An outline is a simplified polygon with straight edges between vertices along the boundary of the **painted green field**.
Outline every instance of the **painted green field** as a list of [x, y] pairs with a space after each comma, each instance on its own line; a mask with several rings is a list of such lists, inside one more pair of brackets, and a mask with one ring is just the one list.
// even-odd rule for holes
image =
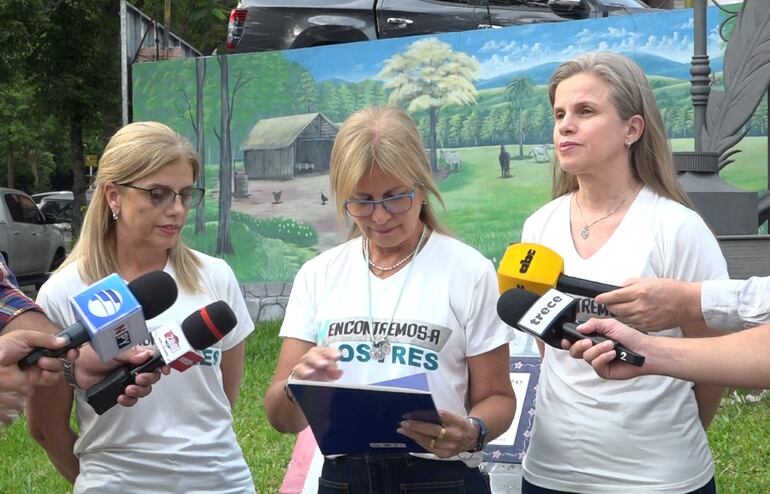
[[[527, 155], [533, 146], [524, 145], [524, 160], [511, 160], [511, 178], [501, 179], [498, 161], [499, 146], [464, 148], [459, 149], [463, 167], [459, 172], [451, 174], [440, 183], [440, 189], [447, 205], [447, 211], [441, 212], [440, 217], [461, 239], [474, 247], [496, 263], [509, 243], [519, 241], [524, 220], [551, 198], [552, 163], [537, 163]], [[743, 151], [735, 156], [735, 163], [729, 164], [720, 175], [732, 185], [751, 191], [767, 191], [767, 142], [765, 138], [750, 137], [744, 139], [739, 146]], [[693, 139], [674, 139], [671, 144], [674, 151], [692, 151]], [[505, 146], [512, 156], [518, 154], [518, 145], [512, 143]]]

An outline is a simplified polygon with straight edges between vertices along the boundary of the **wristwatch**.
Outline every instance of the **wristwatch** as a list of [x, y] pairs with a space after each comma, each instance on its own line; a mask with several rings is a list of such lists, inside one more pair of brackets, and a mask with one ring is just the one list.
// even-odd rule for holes
[[473, 450], [469, 451], [473, 453], [483, 451], [486, 443], [486, 438], [488, 433], [488, 429], [484, 423], [479, 417], [470, 416], [466, 419], [469, 421], [478, 429], [478, 437], [477, 442]]
[[63, 375], [66, 382], [71, 386], [77, 389], [81, 389], [77, 382], [75, 376], [74, 362], [70, 360], [66, 359], [62, 359], [63, 365]]

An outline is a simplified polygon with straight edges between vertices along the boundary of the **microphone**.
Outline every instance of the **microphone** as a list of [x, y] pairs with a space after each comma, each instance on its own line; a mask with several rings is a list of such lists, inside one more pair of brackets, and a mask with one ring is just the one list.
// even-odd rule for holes
[[149, 336], [145, 321], [155, 317], [173, 305], [177, 296], [177, 287], [172, 277], [163, 271], [152, 271], [137, 278], [127, 285], [120, 276], [114, 273], [98, 281], [72, 297], [70, 301], [78, 321], [57, 334], [70, 342], [62, 348], [53, 350], [44, 348], [37, 348], [18, 363], [21, 370], [33, 365], [42, 357], [61, 357], [71, 350], [90, 342], [103, 363], [121, 352], [146, 340]]
[[[561, 339], [565, 338], [573, 343], [582, 339], [590, 339], [594, 344], [598, 344], [609, 339], [597, 333], [584, 334], [577, 330], [577, 324], [574, 322], [577, 310], [577, 300], [554, 289], [550, 289], [541, 297], [530, 291], [518, 288], [514, 288], [503, 293], [497, 304], [497, 312], [502, 321], [511, 326], [537, 337], [547, 345], [561, 349]], [[614, 341], [614, 348], [616, 352], [616, 359], [640, 367], [644, 364], [645, 357], [626, 348], [620, 344]]]
[[498, 281], [501, 294], [513, 288], [522, 288], [542, 295], [552, 288], [582, 296], [593, 297], [599, 294], [611, 291], [620, 287], [569, 276], [563, 274], [564, 260], [554, 251], [542, 245], [531, 243], [517, 243], [508, 246], [500, 262], [498, 270]]
[[157, 351], [149, 360], [135, 367], [121, 366], [100, 382], [88, 388], [85, 393], [87, 401], [99, 415], [113, 407], [127, 386], [134, 384], [137, 375], [154, 371], [165, 364], [179, 371], [183, 372], [203, 360], [202, 354], [197, 351], [210, 347], [231, 331], [237, 324], [236, 316], [228, 304], [221, 300], [210, 304], [188, 316], [180, 325], [172, 322], [165, 324], [152, 332]]

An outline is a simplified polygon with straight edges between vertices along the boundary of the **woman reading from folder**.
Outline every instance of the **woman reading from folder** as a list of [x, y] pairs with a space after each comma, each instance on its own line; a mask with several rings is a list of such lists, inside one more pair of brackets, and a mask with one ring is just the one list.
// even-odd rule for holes
[[[367, 493], [372, 491], [400, 493], [407, 489], [431, 489], [419, 491], [483, 493], [489, 491], [478, 468], [484, 444], [508, 429], [515, 411], [515, 397], [510, 383], [508, 343], [513, 334], [496, 316], [497, 286], [493, 264], [472, 248], [447, 235], [435, 216], [430, 197], [443, 204], [432, 177], [418, 130], [409, 116], [395, 107], [361, 109], [349, 117], [339, 131], [332, 152], [330, 168], [331, 186], [340, 218], [352, 220], [351, 240], [308, 261], [297, 274], [280, 334], [283, 341], [275, 376], [265, 396], [265, 409], [271, 424], [281, 432], [299, 432], [308, 423], [286, 384], [289, 378], [371, 384], [424, 374], [441, 417], [441, 424], [408, 420], [394, 427], [429, 451], [425, 454], [388, 453], [344, 456], [325, 459], [318, 493], [338, 492]], [[413, 323], [425, 331], [395, 332], [387, 329]], [[356, 334], [335, 329], [346, 323], [368, 328]]]

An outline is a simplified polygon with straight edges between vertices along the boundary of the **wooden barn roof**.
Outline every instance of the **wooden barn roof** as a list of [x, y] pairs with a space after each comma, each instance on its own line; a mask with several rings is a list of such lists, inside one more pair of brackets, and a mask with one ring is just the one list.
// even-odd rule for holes
[[261, 119], [256, 123], [242, 143], [241, 150], [256, 150], [279, 149], [286, 147], [292, 144], [299, 136], [318, 116], [331, 125], [336, 128], [323, 114], [317, 112], [280, 117]]

